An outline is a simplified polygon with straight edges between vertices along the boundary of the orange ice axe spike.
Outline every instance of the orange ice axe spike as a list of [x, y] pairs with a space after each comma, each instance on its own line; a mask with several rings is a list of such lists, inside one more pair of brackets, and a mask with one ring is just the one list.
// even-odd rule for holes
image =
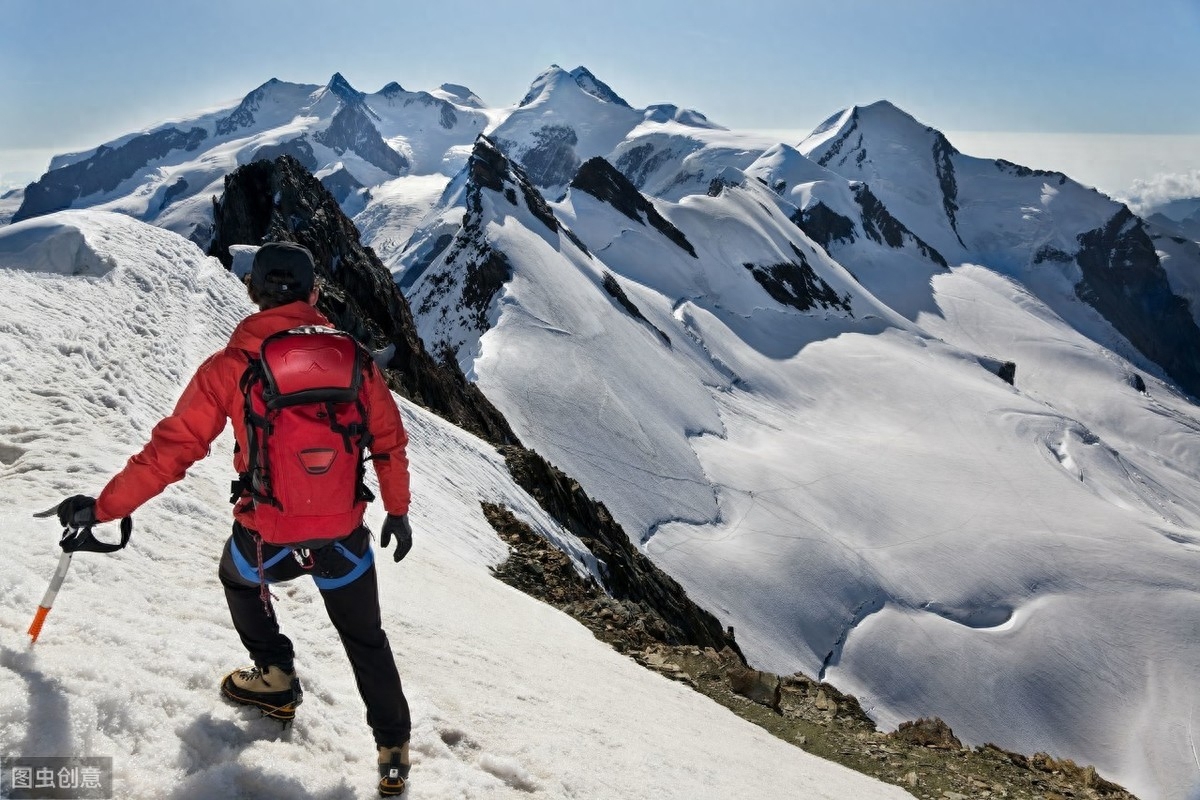
[[40, 633], [45, 620], [64, 581], [72, 560], [73, 553], [64, 551], [61, 555], [55, 572], [31, 623], [28, 632], [31, 637], [31, 646], [36, 642]]
[[[28, 630], [31, 640], [30, 646], [36, 643], [47, 615], [51, 609], [55, 598], [64, 581], [71, 562], [73, 553], [64, 551], [61, 556], [58, 565], [47, 590], [36, 612], [33, 620]], [[34, 518], [47, 518], [57, 515], [57, 505], [45, 511], [33, 514]]]

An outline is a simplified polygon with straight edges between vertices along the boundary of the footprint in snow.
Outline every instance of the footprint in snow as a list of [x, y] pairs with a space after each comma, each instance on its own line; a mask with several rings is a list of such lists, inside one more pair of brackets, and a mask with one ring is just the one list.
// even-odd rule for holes
[[460, 729], [454, 728], [446, 728], [439, 731], [439, 736], [443, 743], [459, 758], [465, 761], [474, 760], [479, 768], [512, 788], [533, 794], [542, 788], [535, 778], [516, 760], [483, 752], [481, 746]]

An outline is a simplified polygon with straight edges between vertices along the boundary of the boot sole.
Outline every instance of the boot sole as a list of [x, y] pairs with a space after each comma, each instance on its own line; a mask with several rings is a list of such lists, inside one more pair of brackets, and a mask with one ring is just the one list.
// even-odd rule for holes
[[302, 698], [298, 692], [279, 693], [290, 697], [282, 703], [277, 702], [284, 697], [265, 699], [239, 694], [230, 677], [226, 677], [222, 682], [220, 689], [222, 695], [229, 700], [237, 704], [250, 706], [258, 708], [264, 716], [284, 722], [290, 722], [294, 720], [297, 706], [302, 703]]
[[380, 797], [395, 797], [403, 794], [406, 788], [406, 781], [401, 778], [398, 786], [389, 784], [385, 786], [385, 780], [381, 779], [378, 789]]

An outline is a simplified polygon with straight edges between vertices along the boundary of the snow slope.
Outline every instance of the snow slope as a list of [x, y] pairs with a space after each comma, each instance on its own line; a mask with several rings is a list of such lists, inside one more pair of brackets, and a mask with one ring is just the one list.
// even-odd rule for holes
[[[200, 360], [223, 344], [230, 329], [249, 310], [237, 280], [186, 240], [121, 215], [68, 211], [7, 227], [0, 235], [0, 403], [16, 412], [0, 425], [0, 541], [9, 558], [0, 579], [0, 751], [13, 755], [112, 755], [117, 796], [133, 798], [256, 797], [348, 798], [373, 795], [373, 747], [345, 658], [310, 584], [277, 587], [279, 613], [296, 642], [307, 693], [296, 723], [287, 731], [217, 699], [218, 678], [246, 659], [230, 626], [215, 573], [227, 526], [228, 432], [186, 479], [140, 510], [131, 547], [114, 556], [79, 554], [36, 648], [29, 649], [25, 629], [57, 559], [55, 525], [29, 516], [72, 492], [95, 492], [142, 442]], [[576, 622], [493, 579], [487, 571], [506, 551], [481, 514], [479, 501], [503, 502], [544, 535], [580, 550], [513, 482], [495, 450], [406, 402], [401, 404], [411, 438], [416, 549], [400, 566], [381, 558], [381, 604], [414, 713], [413, 774], [408, 797], [624, 797], [901, 798], [907, 795], [786, 745], [700, 696], [643, 669], [596, 641]], [[377, 527], [382, 512], [375, 506], [368, 520]]]
[[[519, 435], [600, 498], [652, 558], [723, 622], [731, 625], [753, 664], [774, 671], [819, 674], [858, 696], [885, 727], [919, 715], [941, 715], [965, 741], [1072, 758], [1148, 798], [1188, 798], [1200, 784], [1190, 731], [1200, 722], [1195, 577], [1200, 549], [1200, 412], [1167, 385], [1145, 374], [1146, 394], [1132, 388], [1137, 365], [1096, 341], [1122, 342], [1098, 313], [1076, 301], [1070, 321], [1006, 273], [979, 265], [923, 268], [925, 301], [899, 316], [805, 236], [784, 212], [797, 206], [757, 180], [651, 204], [689, 242], [695, 256], [648, 221], [648, 210], [631, 214], [575, 187], [551, 209], [566, 228], [549, 226], [512, 170], [499, 185], [448, 192], [441, 225], [417, 234], [415, 254], [459, 219], [463, 227], [409, 289], [425, 341], [456, 345], [461, 364], [512, 422]], [[748, 266], [801, 260], [847, 304], [793, 307], [764, 290]], [[464, 277], [491, 252], [512, 269], [489, 305], [465, 312]], [[991, 371], [1005, 359], [1018, 364], [1015, 389]], [[604, 289], [605, 272], [621, 287], [629, 306]]]

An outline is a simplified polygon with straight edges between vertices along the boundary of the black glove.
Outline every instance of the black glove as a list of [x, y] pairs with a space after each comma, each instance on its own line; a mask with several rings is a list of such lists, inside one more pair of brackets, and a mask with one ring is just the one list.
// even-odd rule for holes
[[412, 530], [407, 515], [393, 515], [389, 514], [382, 527], [381, 534], [381, 547], [387, 549], [393, 535], [396, 539], [396, 547], [393, 557], [396, 562], [401, 561], [412, 548]]
[[57, 515], [61, 525], [66, 529], [85, 529], [95, 525], [97, 521], [94, 510], [95, 498], [81, 495], [75, 495], [61, 502], [57, 509]]

